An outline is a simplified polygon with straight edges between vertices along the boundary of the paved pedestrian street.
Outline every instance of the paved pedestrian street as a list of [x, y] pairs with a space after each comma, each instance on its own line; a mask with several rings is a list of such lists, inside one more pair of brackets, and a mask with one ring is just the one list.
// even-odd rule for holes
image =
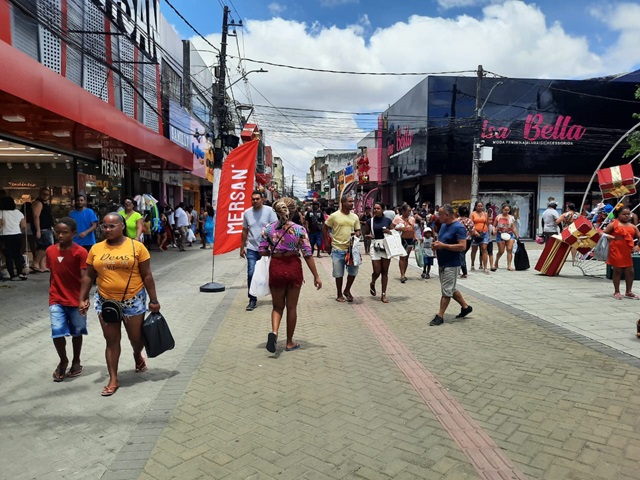
[[[21, 479], [242, 479], [333, 478], [398, 479], [637, 479], [640, 475], [640, 340], [634, 339], [639, 303], [611, 299], [611, 281], [584, 277], [568, 264], [560, 277], [549, 279], [532, 270], [522, 272], [472, 273], [458, 284], [475, 311], [463, 320], [454, 319], [459, 307], [452, 302], [441, 327], [428, 327], [440, 299], [439, 279], [421, 280], [417, 268], [410, 269], [407, 284], [400, 284], [398, 267], [392, 261], [388, 291], [389, 305], [369, 295], [370, 261], [366, 255], [354, 287], [355, 303], [336, 303], [329, 256], [318, 261], [324, 288], [316, 292], [306, 269], [295, 338], [303, 348], [284, 352], [285, 322], [275, 355], [264, 349], [269, 328], [270, 299], [260, 299], [258, 309], [247, 313], [245, 265], [235, 252], [216, 259], [216, 278], [228, 287], [222, 294], [202, 294], [197, 287], [211, 278], [210, 251], [154, 253], [152, 265], [163, 310], [177, 339], [176, 349], [149, 361], [149, 372], [135, 375], [129, 348], [123, 341], [121, 388], [113, 398], [100, 398], [99, 392], [106, 379], [102, 338], [93, 313], [83, 356], [85, 374], [57, 385], [50, 380], [57, 359], [49, 337], [45, 275], [31, 276], [29, 280], [0, 290], [0, 353], [4, 374], [0, 396], [3, 434], [0, 438], [2, 478]], [[607, 325], [616, 331], [616, 342], [606, 333]]]

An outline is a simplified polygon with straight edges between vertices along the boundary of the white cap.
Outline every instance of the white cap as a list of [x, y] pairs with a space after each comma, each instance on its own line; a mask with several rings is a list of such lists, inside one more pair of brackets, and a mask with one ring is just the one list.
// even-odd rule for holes
[[425, 227], [424, 229], [424, 233], [429, 232], [430, 232], [433, 230], [429, 227]]

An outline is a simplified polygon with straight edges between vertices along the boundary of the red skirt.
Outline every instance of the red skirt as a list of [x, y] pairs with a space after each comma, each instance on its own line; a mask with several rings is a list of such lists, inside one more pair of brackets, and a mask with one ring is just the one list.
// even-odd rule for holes
[[279, 256], [277, 257], [272, 257], [269, 268], [269, 287], [278, 289], [290, 286], [300, 287], [303, 282], [303, 273], [301, 260], [299, 256]]

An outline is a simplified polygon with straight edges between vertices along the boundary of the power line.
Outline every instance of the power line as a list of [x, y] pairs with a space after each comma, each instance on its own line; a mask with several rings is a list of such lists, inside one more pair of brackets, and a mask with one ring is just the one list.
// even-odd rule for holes
[[214, 53], [220, 53], [219, 49], [214, 45], [191, 24], [172, 4], [169, 0], [164, 0], [167, 4], [186, 24], [201, 38], [210, 46], [214, 49]]

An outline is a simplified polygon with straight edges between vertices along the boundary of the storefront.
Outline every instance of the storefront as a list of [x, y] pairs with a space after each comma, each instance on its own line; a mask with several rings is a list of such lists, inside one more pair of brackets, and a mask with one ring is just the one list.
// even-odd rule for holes
[[[625, 132], [635, 124], [632, 114], [640, 110], [634, 99], [635, 83], [600, 80], [577, 81], [504, 78], [484, 78], [480, 89], [482, 112], [476, 112], [477, 79], [473, 77], [432, 76], [423, 80], [386, 111], [380, 119], [377, 134], [380, 150], [378, 163], [382, 171], [381, 184], [384, 202], [417, 204], [421, 201], [440, 203], [469, 201], [471, 188], [471, 168], [474, 150], [484, 147], [492, 147], [492, 160], [480, 163], [479, 200], [499, 205], [507, 202], [517, 211], [521, 234], [525, 237], [532, 237], [537, 229], [540, 208], [552, 197], [562, 206], [566, 202], [580, 203], [591, 176], [606, 153]], [[623, 144], [612, 153], [606, 167], [628, 162], [621, 157], [627, 147]], [[597, 190], [587, 198], [587, 208], [601, 199]], [[550, 185], [548, 179], [555, 176], [555, 183]]]
[[[164, 137], [160, 114], [159, 68], [156, 62], [154, 38], [142, 39], [146, 49], [125, 35], [113, 36], [113, 42], [105, 42], [105, 32], [116, 32], [120, 28], [98, 2], [69, 3], [68, 17], [53, 9], [41, 9], [39, 5], [33, 13], [17, 9], [7, 0], [0, 0], [0, 8], [7, 15], [0, 15], [0, 175], [0, 185], [21, 203], [36, 196], [39, 188], [46, 186], [53, 190], [52, 205], [55, 217], [68, 213], [76, 193], [83, 192], [91, 206], [101, 213], [117, 208], [126, 194], [160, 193], [160, 178], [140, 172], [169, 170], [182, 172], [192, 169], [192, 154]], [[156, 36], [157, 10], [153, 16], [133, 19], [145, 24], [144, 32]], [[49, 24], [64, 32], [65, 36], [52, 36]], [[71, 33], [64, 29], [75, 29], [78, 43], [70, 43]], [[150, 8], [157, 9], [157, 2], [150, 2]], [[139, 60], [140, 69], [132, 67]]]

